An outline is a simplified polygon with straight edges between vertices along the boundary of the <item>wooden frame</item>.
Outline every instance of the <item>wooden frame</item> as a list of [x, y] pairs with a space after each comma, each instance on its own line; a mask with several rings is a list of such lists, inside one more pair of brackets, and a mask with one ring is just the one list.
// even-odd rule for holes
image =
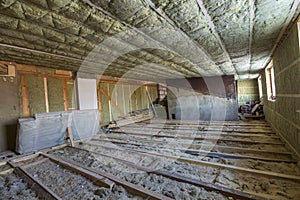
[[28, 86], [27, 79], [25, 75], [21, 75], [21, 87], [22, 103], [22, 107], [23, 117], [29, 117], [30, 115], [29, 103], [28, 90]]

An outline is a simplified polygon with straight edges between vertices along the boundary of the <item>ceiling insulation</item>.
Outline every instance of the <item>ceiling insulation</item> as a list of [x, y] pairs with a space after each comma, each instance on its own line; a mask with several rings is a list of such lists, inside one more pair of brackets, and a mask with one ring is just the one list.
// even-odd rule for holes
[[226, 75], [235, 74], [237, 79], [255, 78], [260, 70], [264, 68], [271, 55], [278, 38], [284, 33], [286, 27], [299, 15], [299, 0], [264, 0], [260, 1], [230, 0], [99, 0], [1, 0], [0, 5], [0, 60], [8, 61], [75, 71], [81, 71], [120, 77], [128, 76], [128, 78], [151, 80], [155, 79], [162, 80], [173, 78]]

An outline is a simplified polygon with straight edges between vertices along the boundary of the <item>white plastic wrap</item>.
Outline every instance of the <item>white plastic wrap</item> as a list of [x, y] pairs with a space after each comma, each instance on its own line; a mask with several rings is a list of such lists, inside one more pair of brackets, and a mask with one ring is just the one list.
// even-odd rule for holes
[[67, 127], [71, 126], [74, 140], [78, 140], [90, 137], [96, 135], [99, 131], [99, 121], [100, 115], [98, 110], [77, 110], [73, 111], [59, 112], [36, 114], [34, 118], [24, 119], [19, 119], [19, 125], [17, 137], [16, 150], [17, 153], [23, 154], [35, 152], [43, 149], [52, 147], [63, 144], [66, 133]]

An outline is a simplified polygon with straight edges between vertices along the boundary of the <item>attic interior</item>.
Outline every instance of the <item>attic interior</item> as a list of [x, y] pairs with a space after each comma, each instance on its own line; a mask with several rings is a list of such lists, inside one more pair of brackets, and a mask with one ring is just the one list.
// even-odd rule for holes
[[300, 45], [300, 0], [102, 0], [0, 0], [0, 190], [2, 199], [208, 199], [300, 199]]

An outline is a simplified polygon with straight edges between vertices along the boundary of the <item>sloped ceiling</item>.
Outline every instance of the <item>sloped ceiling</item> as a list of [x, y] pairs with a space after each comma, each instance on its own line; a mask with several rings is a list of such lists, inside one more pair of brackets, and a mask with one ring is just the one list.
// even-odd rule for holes
[[299, 6], [300, 0], [156, 0], [24, 0], [0, 0], [0, 60], [16, 62], [26, 64], [115, 76], [148, 80], [162, 80], [174, 78], [225, 75], [234, 74], [237, 79], [255, 78], [258, 72], [265, 67], [277, 44], [291, 24], [297, 17], [300, 11]]

